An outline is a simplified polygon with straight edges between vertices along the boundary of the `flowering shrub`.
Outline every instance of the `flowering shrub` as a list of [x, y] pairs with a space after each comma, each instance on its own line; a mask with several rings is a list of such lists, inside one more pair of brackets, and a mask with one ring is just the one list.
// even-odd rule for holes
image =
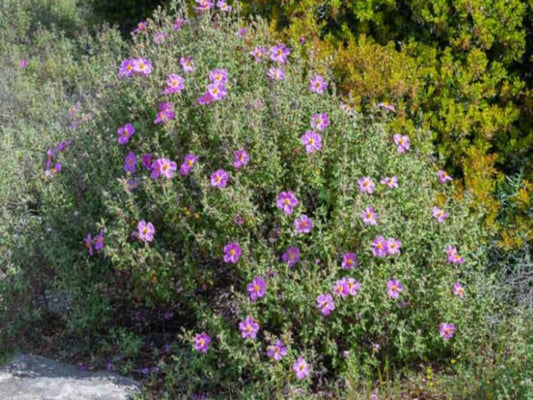
[[[483, 330], [483, 311], [491, 302], [480, 292], [481, 239], [477, 216], [469, 214], [463, 203], [450, 195], [453, 186], [431, 162], [429, 146], [422, 133], [413, 139], [387, 129], [386, 118], [378, 109], [364, 117], [342, 105], [328, 76], [320, 75], [312, 61], [295, 43], [279, 43], [271, 38], [262, 22], [247, 26], [210, 2], [199, 2], [198, 17], [176, 25], [176, 18], [160, 13], [135, 35], [130, 54], [120, 66], [101, 77], [108, 89], [85, 107], [95, 116], [79, 127], [61, 170], [43, 199], [49, 211], [47, 222], [55, 235], [46, 254], [64, 280], [72, 279], [74, 262], [84, 262], [89, 280], [82, 281], [87, 291], [106, 299], [113, 310], [140, 304], [170, 309], [182, 317], [181, 343], [186, 347], [175, 360], [180, 373], [174, 391], [215, 389], [216, 385], [241, 385], [245, 380], [310, 387], [353, 375], [387, 360], [398, 366], [414, 361], [465, 355]], [[89, 312], [83, 328], [90, 329], [91, 319], [107, 322], [112, 311]], [[71, 258], [60, 253], [65, 246], [79, 249]], [[74, 211], [82, 215], [76, 225], [70, 218]], [[98, 232], [98, 245], [89, 234]], [[457, 282], [464, 290], [458, 295]]]

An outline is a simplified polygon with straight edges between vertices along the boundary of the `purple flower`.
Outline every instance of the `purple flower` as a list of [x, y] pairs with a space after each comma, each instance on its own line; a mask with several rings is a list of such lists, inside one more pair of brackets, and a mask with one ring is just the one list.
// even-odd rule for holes
[[347, 282], [344, 278], [342, 279], [337, 281], [333, 286], [333, 293], [337, 296], [346, 297], [348, 294], [348, 289]]
[[252, 282], [247, 285], [247, 290], [250, 296], [251, 301], [254, 302], [259, 298], [263, 297], [265, 295], [266, 289], [266, 284], [262, 277], [258, 276], [256, 276], [252, 281]]
[[242, 149], [235, 152], [234, 153], [234, 158], [233, 165], [236, 169], [240, 169], [241, 168], [247, 164], [249, 160], [249, 156], [246, 150]]
[[88, 251], [89, 256], [92, 256], [93, 254], [93, 250], [91, 234], [89, 232], [86, 237], [84, 239], [84, 244]]
[[152, 163], [152, 168], [151, 179], [155, 179], [161, 176], [165, 177], [168, 179], [172, 179], [177, 168], [177, 164], [169, 159], [164, 158], [160, 158], [156, 160]]
[[354, 268], [358, 266], [357, 254], [356, 253], [352, 253], [346, 252], [348, 253], [344, 253], [343, 258], [341, 265], [343, 269], [349, 269]]
[[124, 162], [124, 166], [123, 169], [127, 172], [134, 173], [136, 169], [137, 161], [136, 155], [132, 152], [130, 151], [126, 157]]
[[361, 212], [361, 217], [365, 226], [372, 225], [376, 225], [377, 223], [377, 219], [378, 215], [371, 206], [368, 206], [365, 210]]
[[374, 182], [368, 177], [364, 177], [358, 179], [359, 188], [360, 192], [365, 193], [371, 194], [374, 192], [375, 186]]
[[284, 346], [282, 341], [277, 339], [276, 343], [267, 347], [267, 356], [274, 359], [276, 361], [280, 361], [288, 352], [287, 348]]
[[321, 139], [321, 135], [316, 133], [313, 131], [306, 131], [304, 135], [301, 138], [301, 143], [305, 146], [306, 150], [307, 153], [310, 154], [321, 149], [322, 147]]
[[327, 293], [328, 294], [321, 294], [317, 296], [317, 306], [320, 310], [321, 314], [325, 316], [329, 316], [331, 312], [335, 309], [333, 298], [331, 294]]
[[316, 114], [312, 115], [310, 124], [311, 128], [316, 129], [319, 131], [322, 131], [331, 124], [328, 117], [326, 113], [318, 113], [320, 114]]
[[402, 153], [409, 149], [410, 147], [410, 140], [408, 136], [403, 136], [400, 134], [395, 134], [393, 138], [396, 145], [397, 145], [397, 149], [398, 153]]
[[181, 18], [177, 18], [174, 23], [173, 25], [173, 29], [175, 30], [179, 30], [185, 25], [187, 21], [185, 19]]
[[395, 176], [391, 177], [386, 177], [381, 180], [380, 183], [383, 184], [389, 188], [398, 188], [398, 178]]
[[230, 12], [232, 9], [232, 7], [227, 4], [226, 1], [222, 0], [218, 0], [216, 4], [220, 11], [225, 12]]
[[374, 240], [372, 244], [373, 248], [373, 255], [377, 257], [385, 257], [388, 253], [388, 242], [382, 237], [384, 236], [379, 236], [374, 239]]
[[273, 67], [268, 70], [268, 77], [272, 80], [282, 80], [285, 78], [285, 74], [283, 69], [281, 68]]
[[197, 351], [204, 353], [206, 353], [209, 347], [211, 340], [210, 336], [207, 333], [203, 332], [201, 333], [196, 335], [194, 341], [194, 346]]
[[263, 47], [256, 47], [254, 50], [249, 53], [249, 54], [253, 56], [256, 62], [260, 62], [262, 57], [266, 54], [266, 49]]
[[396, 299], [398, 298], [399, 294], [403, 291], [403, 287], [401, 283], [396, 279], [392, 279], [387, 282], [387, 293], [391, 298]]
[[148, 24], [144, 21], [142, 21], [137, 24], [135, 29], [134, 29], [133, 33], [139, 33], [145, 31], [146, 31], [147, 25]]
[[156, 232], [154, 227], [152, 223], [151, 222], [147, 222], [144, 220], [140, 220], [138, 224], [138, 231], [139, 239], [143, 241], [149, 242], [153, 241], [155, 232]]
[[131, 179], [130, 177], [127, 182], [128, 190], [131, 192], [138, 188], [140, 182], [140, 178]]
[[393, 238], [388, 238], [387, 243], [387, 251], [388, 255], [393, 255], [400, 254], [401, 250], [401, 245], [402, 245], [401, 241], [398, 240]]
[[353, 278], [351, 277], [346, 277], [348, 278], [344, 278], [347, 288], [348, 294], [352, 295], [353, 296], [357, 295], [357, 294], [361, 287], [361, 284]]
[[306, 215], [301, 213], [300, 217], [296, 218], [294, 222], [295, 227], [297, 233], [310, 233], [311, 230], [313, 226], [313, 221]]
[[308, 365], [304, 358], [300, 355], [294, 364], [293, 364], [292, 368], [294, 372], [295, 372], [298, 379], [302, 380], [306, 378], [310, 373]]
[[100, 252], [103, 248], [105, 244], [104, 239], [104, 235], [103, 231], [100, 231], [99, 234], [94, 237], [94, 249], [98, 252]]
[[25, 60], [23, 60], [23, 59], [19, 61], [19, 68], [23, 69], [24, 68], [25, 68], [27, 64]]
[[289, 191], [285, 192], [280, 192], [276, 204], [277, 208], [283, 211], [288, 215], [292, 214], [293, 210], [299, 203], [293, 192]]
[[224, 248], [224, 261], [228, 263], [231, 263], [236, 264], [238, 261], [242, 253], [242, 250], [238, 242], [232, 242], [227, 244]]
[[147, 76], [151, 74], [152, 70], [152, 66], [151, 62], [147, 59], [142, 58], [138, 58], [133, 60], [133, 72], [139, 75], [143, 76]]
[[184, 161], [181, 165], [179, 171], [180, 175], [185, 176], [187, 176], [190, 172], [196, 162], [198, 158], [195, 154], [189, 154], [185, 157]]
[[160, 123], [165, 124], [170, 120], [174, 120], [175, 116], [174, 107], [172, 103], [168, 102], [162, 102], [160, 105], [159, 112], [158, 112], [154, 121], [155, 124]]
[[222, 100], [227, 94], [227, 90], [225, 86], [223, 84], [219, 83], [212, 83], [207, 86], [207, 90], [210, 95], [211, 95], [212, 99], [218, 101], [218, 100]]
[[241, 37], [244, 37], [246, 34], [248, 30], [249, 29], [245, 26], [241, 28], [237, 31], [237, 35]]
[[69, 146], [72, 144], [71, 140], [66, 140], [68, 141], [62, 141], [57, 144], [56, 148], [56, 152], [59, 153], [63, 151]]
[[433, 207], [432, 210], [432, 216], [437, 219], [439, 223], [443, 223], [449, 215], [450, 214], [445, 213], [445, 211], [437, 207]]
[[193, 58], [189, 56], [185, 57], [181, 57], [180, 59], [180, 63], [185, 73], [186, 72], [192, 72], [196, 69]]
[[154, 35], [154, 43], [157, 44], [161, 44], [165, 42], [168, 36], [169, 35], [165, 32], [156, 32]]
[[220, 170], [215, 171], [210, 177], [211, 186], [214, 187], [223, 188], [227, 186], [227, 182], [229, 177], [228, 173], [222, 169], [218, 169]]
[[133, 59], [126, 59], [122, 61], [122, 62], [119, 69], [119, 73], [118, 74], [119, 78], [129, 77], [133, 75], [134, 73], [134, 64]]
[[135, 133], [135, 129], [133, 125], [131, 123], [127, 123], [127, 124], [123, 126], [118, 128], [117, 132], [118, 136], [118, 144], [122, 145], [128, 143], [131, 136]]
[[315, 76], [311, 78], [309, 87], [310, 91], [320, 94], [322, 94], [326, 89], [328, 85], [327, 83], [322, 76], [318, 75], [315, 75]]
[[198, 100], [198, 103], [201, 105], [209, 105], [213, 100], [213, 98], [209, 92], [204, 92], [206, 93], [202, 94]]
[[210, 72], [209, 77], [210, 81], [214, 83], [226, 83], [228, 80], [228, 75], [226, 70], [224, 69], [215, 69]]
[[184, 88], [185, 87], [184, 82], [185, 82], [184, 78], [176, 74], [169, 74], [166, 82], [167, 86], [164, 90], [162, 94], [168, 94], [177, 93], [181, 92]]
[[208, 0], [196, 0], [197, 5], [195, 8], [196, 10], [203, 11], [211, 9], [214, 5], [212, 1]]
[[438, 171], [438, 177], [441, 184], [445, 184], [448, 181], [453, 181], [453, 178], [447, 174], [448, 173], [443, 170], [439, 170], [441, 171]]
[[279, 63], [283, 64], [286, 62], [288, 57], [290, 53], [290, 49], [289, 48], [285, 46], [286, 45], [282, 43], [278, 46], [274, 46], [270, 48], [270, 56], [271, 60]]
[[142, 161], [143, 166], [149, 171], [152, 170], [152, 154], [148, 153], [146, 154], [144, 154], [141, 159]]
[[239, 324], [239, 328], [241, 332], [241, 337], [243, 338], [247, 338], [256, 339], [258, 331], [259, 331], [259, 325], [255, 320], [253, 317], [249, 316]]
[[456, 281], [452, 287], [452, 291], [455, 296], [462, 298], [465, 296], [465, 291], [459, 281]]
[[395, 106], [392, 104], [386, 101], [384, 102], [380, 102], [382, 103], [377, 104], [377, 108], [378, 107], [389, 110], [390, 111], [395, 112]]
[[286, 252], [282, 254], [281, 259], [283, 262], [287, 263], [289, 267], [293, 267], [295, 264], [299, 262], [300, 258], [300, 251], [298, 247], [291, 246], [287, 248]]
[[453, 337], [454, 333], [455, 327], [453, 323], [441, 323], [440, 326], [439, 332], [443, 339], [448, 340]]
[[459, 254], [455, 246], [448, 246], [446, 250], [447, 260], [448, 263], [453, 264], [463, 264], [465, 261], [463, 257]]

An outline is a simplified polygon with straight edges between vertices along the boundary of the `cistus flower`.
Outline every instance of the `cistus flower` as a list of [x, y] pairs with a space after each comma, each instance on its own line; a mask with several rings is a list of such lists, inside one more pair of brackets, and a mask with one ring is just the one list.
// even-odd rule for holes
[[383, 184], [389, 188], [398, 188], [398, 178], [395, 176], [391, 176], [393, 177], [386, 177], [381, 180], [380, 183]]
[[206, 93], [202, 94], [198, 100], [198, 103], [201, 105], [208, 105], [212, 103], [213, 99], [213, 98], [209, 92], [204, 92]]
[[149, 171], [152, 170], [152, 154], [148, 153], [145, 153], [141, 158], [142, 163], [145, 168]]
[[234, 159], [233, 164], [234, 168], [239, 169], [246, 165], [247, 164], [249, 160], [249, 156], [246, 150], [242, 149], [241, 150], [235, 151], [234, 154]]
[[307, 153], [310, 154], [321, 149], [322, 147], [321, 139], [322, 139], [320, 134], [318, 134], [313, 131], [306, 131], [304, 135], [301, 138], [301, 143], [305, 146], [306, 150]]
[[327, 316], [329, 316], [331, 312], [335, 309], [333, 298], [331, 294], [327, 293], [328, 294], [321, 294], [317, 296], [317, 307], [320, 311], [322, 315]]
[[282, 254], [281, 259], [283, 262], [287, 263], [289, 267], [293, 267], [295, 264], [299, 262], [300, 258], [300, 251], [298, 247], [297, 247], [292, 246], [288, 247], [286, 251]]
[[389, 255], [393, 255], [400, 254], [401, 250], [401, 245], [402, 245], [401, 241], [398, 240], [394, 238], [388, 238], [387, 243], [387, 254]]
[[24, 68], [25, 68], [27, 64], [26, 60], [23, 59], [19, 61], [19, 68], [23, 69]]
[[374, 256], [379, 257], [383, 257], [387, 256], [388, 252], [388, 243], [384, 238], [383, 236], [379, 236], [374, 239], [374, 240], [372, 244], [373, 247], [372, 251]]
[[154, 121], [155, 125], [156, 124], [160, 123], [165, 124], [169, 122], [167, 121], [174, 120], [175, 117], [174, 106], [172, 103], [168, 102], [164, 102], [160, 104], [159, 110]]
[[130, 123], [128, 123], [123, 126], [118, 128], [117, 132], [118, 136], [118, 144], [122, 145], [128, 143], [131, 136], [135, 133], [135, 129], [133, 125]]
[[300, 217], [296, 218], [294, 222], [295, 227], [297, 233], [310, 233], [311, 230], [313, 226], [313, 221], [306, 215], [301, 213]]
[[448, 246], [446, 249], [447, 261], [448, 263], [453, 264], [463, 264], [465, 261], [463, 257], [459, 254], [455, 246]]
[[223, 69], [215, 69], [210, 72], [209, 77], [210, 81], [214, 83], [226, 83], [228, 80], [228, 75], [227, 70]]
[[288, 215], [292, 214], [293, 210], [299, 203], [293, 192], [289, 191], [285, 192], [280, 192], [276, 203], [276, 207], [283, 212]]
[[134, 64], [133, 59], [126, 59], [122, 61], [122, 62], [119, 69], [119, 73], [118, 74], [119, 78], [129, 77], [133, 75], [134, 73]]
[[453, 181], [453, 178], [447, 174], [448, 173], [443, 170], [439, 170], [438, 173], [439, 182], [442, 184], [444, 184], [449, 181]]
[[227, 4], [226, 1], [220, 0], [215, 3], [220, 10], [220, 11], [225, 12], [230, 12], [232, 9], [232, 7]]
[[162, 93], [165, 94], [170, 94], [177, 93], [181, 92], [184, 88], [185, 79], [182, 77], [176, 74], [169, 74], [166, 82], [167, 86]]
[[393, 138], [396, 145], [397, 145], [397, 149], [398, 153], [403, 153], [410, 148], [410, 140], [408, 136], [403, 135], [399, 134], [395, 134]]
[[140, 178], [131, 179], [131, 178], [127, 180], [127, 185], [129, 192], [131, 192], [138, 188], [140, 182]]
[[403, 291], [403, 287], [401, 283], [396, 279], [392, 279], [387, 282], [387, 293], [391, 298], [396, 299], [398, 298], [399, 294]]
[[177, 164], [169, 159], [164, 158], [160, 158], [156, 160], [152, 163], [152, 168], [151, 179], [155, 179], [159, 177], [165, 177], [168, 179], [173, 179], [174, 173], [177, 169]]
[[352, 253], [346, 252], [348, 253], [344, 253], [343, 258], [341, 265], [343, 269], [350, 269], [354, 268], [358, 266], [358, 262], [357, 255], [356, 253]]
[[251, 301], [254, 302], [259, 298], [263, 297], [265, 295], [266, 289], [266, 284], [262, 277], [260, 276], [256, 276], [247, 286], [247, 290], [249, 294]]
[[152, 70], [152, 66], [151, 62], [147, 59], [143, 58], [138, 58], [133, 60], [133, 72], [138, 75], [143, 76], [147, 76], [151, 74]]
[[192, 154], [188, 154], [181, 165], [179, 171], [180, 175], [185, 176], [187, 176], [190, 172], [196, 162], [198, 158], [196, 155]]
[[130, 151], [126, 157], [124, 163], [123, 169], [127, 172], [134, 173], [136, 169], [137, 162], [137, 158], [135, 154], [134, 153]]
[[211, 9], [214, 5], [212, 1], [208, 0], [196, 0], [197, 5], [195, 8], [196, 10], [203, 11]]
[[263, 47], [257, 47], [249, 53], [249, 54], [253, 56], [255, 60], [255, 62], [261, 62], [262, 57], [266, 54], [266, 49]]
[[227, 172], [222, 169], [220, 169], [211, 174], [210, 178], [211, 186], [214, 187], [223, 188], [227, 186], [227, 182], [229, 178], [229, 176]]
[[144, 21], [140, 21], [136, 26], [136, 27], [133, 31], [133, 33], [138, 33], [146, 31], [147, 25], [148, 24]]
[[361, 284], [353, 278], [351, 277], [346, 277], [348, 278], [344, 278], [348, 290], [348, 294], [352, 296], [358, 295], [357, 294], [361, 287]]
[[236, 264], [238, 261], [242, 253], [242, 250], [238, 242], [232, 242], [227, 244], [224, 248], [224, 261], [228, 263], [231, 263]]
[[448, 340], [453, 337], [454, 333], [455, 327], [453, 323], [444, 323], [444, 322], [440, 324], [440, 330], [439, 328], [440, 335], [444, 338], [442, 339]]
[[295, 372], [298, 379], [302, 380], [306, 378], [310, 373], [308, 364], [302, 356], [299, 356], [295, 363], [293, 364], [292, 368], [294, 372]]
[[462, 298], [465, 296], [465, 291], [459, 281], [458, 281], [454, 283], [452, 287], [452, 291], [455, 296]]
[[348, 287], [347, 282], [343, 277], [343, 279], [336, 281], [333, 286], [333, 292], [336, 296], [345, 297], [348, 295]]
[[285, 78], [285, 74], [283, 69], [281, 68], [273, 67], [269, 69], [267, 74], [268, 76], [271, 80], [282, 80]]
[[202, 353], [206, 353], [208, 349], [211, 342], [211, 338], [210, 337], [207, 333], [203, 332], [201, 333], [196, 335], [194, 341], [194, 346], [196, 350]]
[[103, 248], [105, 244], [104, 237], [104, 233], [105, 232], [101, 231], [94, 237], [94, 249], [98, 252], [100, 252]]
[[192, 72], [196, 69], [193, 58], [189, 56], [185, 57], [181, 57], [180, 59], [180, 63], [184, 72]]
[[365, 226], [372, 225], [376, 225], [377, 223], [377, 219], [378, 215], [371, 206], [368, 206], [365, 210], [361, 212], [361, 217]]
[[310, 124], [311, 128], [316, 129], [319, 131], [322, 131], [329, 126], [330, 122], [328, 117], [326, 113], [320, 113], [312, 115]]
[[207, 87], [207, 91], [211, 96], [212, 99], [216, 101], [221, 100], [227, 95], [227, 91], [226, 87], [222, 84], [217, 82], [210, 84]]
[[321, 75], [316, 75], [310, 79], [310, 82], [309, 87], [310, 91], [320, 94], [321, 94], [326, 90], [328, 85], [327, 83]]
[[287, 60], [288, 57], [290, 53], [290, 50], [285, 44], [281, 43], [280, 45], [276, 46], [272, 46], [270, 49], [270, 56], [271, 60], [279, 63], [284, 64]]
[[437, 219], [439, 223], [442, 223], [448, 218], [449, 214], [445, 213], [445, 211], [435, 206], [432, 209], [432, 216]]
[[287, 355], [288, 351], [281, 340], [277, 340], [276, 343], [267, 347], [267, 356], [274, 359], [276, 362], [280, 361], [283, 357]]
[[156, 232], [154, 227], [152, 223], [151, 222], [147, 222], [144, 220], [140, 220], [138, 223], [138, 233], [139, 239], [146, 242], [150, 242], [153, 241], [155, 233]]
[[360, 192], [365, 193], [371, 194], [374, 192], [375, 186], [374, 182], [368, 177], [364, 177], [358, 179], [359, 188]]
[[89, 256], [92, 256], [93, 254], [93, 250], [91, 234], [89, 232], [84, 239], [84, 244], [87, 249]]
[[259, 331], [259, 325], [253, 317], [249, 316], [239, 324], [239, 328], [241, 332], [241, 337], [243, 338], [247, 338], [256, 339], [258, 331]]
[[185, 19], [181, 18], [177, 18], [174, 23], [173, 25], [173, 29], [175, 30], [179, 30], [185, 25], [187, 21]]

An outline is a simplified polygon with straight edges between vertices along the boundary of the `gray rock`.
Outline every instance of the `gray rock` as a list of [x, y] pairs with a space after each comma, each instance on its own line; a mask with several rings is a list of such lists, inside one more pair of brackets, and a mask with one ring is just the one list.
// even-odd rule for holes
[[74, 366], [43, 357], [31, 355], [18, 355], [9, 361], [7, 365], [0, 368], [0, 399], [5, 400], [126, 400], [131, 395], [139, 391], [139, 384], [134, 381], [109, 372], [93, 372], [81, 371]]

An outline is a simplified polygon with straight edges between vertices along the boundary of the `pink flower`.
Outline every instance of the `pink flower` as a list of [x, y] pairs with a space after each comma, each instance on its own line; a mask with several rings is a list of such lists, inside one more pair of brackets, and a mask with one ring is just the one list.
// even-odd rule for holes
[[142, 161], [143, 166], [149, 171], [152, 170], [152, 154], [148, 153], [146, 154], [144, 154], [141, 159]]
[[403, 287], [401, 283], [396, 279], [392, 279], [387, 282], [387, 293], [391, 298], [396, 299], [398, 298], [399, 294], [403, 291]]
[[432, 216], [437, 219], [439, 223], [443, 223], [449, 215], [450, 214], [445, 213], [444, 210], [440, 209], [437, 207], [433, 207], [432, 210]]
[[227, 4], [226, 1], [222, 0], [218, 0], [216, 4], [219, 9], [223, 12], [230, 12], [232, 9], [232, 7]]
[[174, 175], [174, 171], [176, 171], [177, 167], [176, 163], [168, 159], [164, 158], [161, 158], [154, 161], [152, 165], [152, 169], [151, 178], [155, 179], [161, 176], [163, 176], [168, 179], [172, 179]]
[[313, 222], [312, 221], [307, 215], [301, 213], [300, 217], [296, 218], [294, 223], [296, 230], [297, 233], [310, 233], [311, 230], [313, 226]]
[[298, 379], [302, 380], [306, 378], [310, 373], [308, 365], [304, 358], [300, 355], [297, 360], [293, 365], [292, 368], [294, 372], [295, 372]]
[[441, 336], [444, 338], [442, 339], [448, 340], [453, 337], [454, 333], [455, 327], [453, 323], [442, 323], [441, 322], [439, 331]]
[[239, 330], [240, 328], [242, 338], [247, 338], [256, 339], [258, 331], [259, 331], [259, 325], [253, 317], [249, 316], [239, 324]]
[[229, 178], [229, 176], [227, 172], [222, 169], [220, 169], [211, 174], [210, 180], [211, 182], [211, 186], [214, 187], [223, 188], [227, 186], [227, 182]]
[[185, 87], [184, 82], [185, 82], [184, 78], [178, 75], [174, 74], [170, 74], [166, 82], [167, 86], [164, 90], [162, 94], [169, 94], [181, 92], [184, 88]]
[[135, 129], [133, 125], [131, 123], [127, 123], [127, 124], [123, 126], [118, 128], [117, 132], [118, 136], [118, 144], [122, 145], [128, 143], [131, 136], [135, 133]]
[[247, 290], [250, 296], [251, 301], [254, 302], [259, 298], [263, 297], [265, 295], [266, 289], [266, 284], [262, 277], [258, 276], [252, 280], [252, 282], [247, 285]]
[[212, 83], [207, 86], [207, 90], [213, 100], [217, 100], [215, 101], [222, 100], [227, 94], [227, 90], [225, 86], [223, 84], [219, 83]]
[[353, 278], [349, 277], [348, 278], [344, 278], [345, 280], [348, 292], [351, 296], [356, 296], [361, 287], [361, 284]]
[[195, 341], [194, 346], [197, 351], [204, 353], [206, 353], [209, 347], [211, 340], [210, 336], [204, 332], [200, 333], [195, 336]]
[[445, 184], [448, 181], [453, 181], [453, 178], [447, 174], [444, 170], [440, 170], [439, 172], [438, 170], [438, 177], [441, 184]]
[[455, 246], [448, 246], [446, 249], [447, 261], [448, 263], [453, 264], [463, 264], [465, 261], [463, 257], [459, 254]]
[[266, 54], [266, 49], [263, 47], [256, 47], [256, 48], [249, 53], [249, 54], [253, 56], [256, 62], [260, 62], [262, 57]]
[[139, 75], [143, 76], [147, 76], [151, 74], [152, 70], [152, 66], [151, 62], [147, 59], [142, 58], [138, 58], [133, 60], [133, 72]]
[[455, 296], [462, 298], [465, 296], [465, 291], [463, 287], [461, 285], [459, 281], [456, 281], [452, 287], [452, 291]]
[[360, 192], [365, 193], [371, 194], [374, 192], [375, 186], [374, 182], [368, 177], [365, 177], [358, 179], [359, 188]]
[[285, 74], [283, 69], [281, 68], [273, 67], [271, 68], [270, 68], [267, 75], [272, 80], [282, 80], [285, 78]]
[[127, 172], [134, 173], [136, 169], [137, 161], [136, 155], [132, 152], [130, 151], [126, 157], [124, 163], [123, 169]]
[[343, 279], [336, 281], [336, 282], [333, 287], [333, 293], [337, 296], [346, 297], [348, 294], [348, 287], [347, 282], [343, 277]]
[[274, 46], [270, 48], [270, 56], [271, 60], [282, 64], [286, 62], [288, 57], [290, 53], [290, 49], [285, 46], [286, 45], [282, 43], [278, 46]]
[[315, 76], [311, 78], [309, 87], [310, 91], [320, 94], [322, 94], [326, 89], [328, 85], [327, 83], [322, 76], [318, 75], [315, 75]]
[[277, 208], [283, 211], [288, 215], [292, 214], [293, 210], [299, 203], [293, 192], [289, 191], [285, 192], [280, 192], [276, 204]]
[[387, 249], [388, 245], [388, 242], [382, 237], [384, 236], [379, 236], [374, 239], [372, 246], [373, 246], [373, 255], [377, 257], [385, 257], [388, 253]]
[[23, 59], [19, 61], [19, 68], [23, 69], [24, 68], [25, 68], [27, 64], [25, 60], [23, 60]]
[[248, 153], [243, 149], [234, 152], [234, 158], [233, 165], [236, 169], [240, 169], [248, 163], [249, 159]]
[[409, 149], [410, 147], [410, 140], [408, 136], [403, 136], [399, 134], [395, 134], [394, 137], [394, 141], [397, 146], [397, 149], [398, 153], [402, 153]]
[[288, 351], [286, 347], [283, 344], [281, 340], [277, 340], [275, 344], [267, 347], [267, 356], [274, 359], [276, 361], [280, 361], [283, 357], [287, 355]]
[[381, 180], [380, 183], [383, 184], [389, 188], [398, 188], [398, 178], [395, 176], [391, 176], [393, 177], [386, 177]]
[[354, 268], [358, 266], [357, 254], [356, 253], [352, 253], [346, 252], [348, 253], [344, 253], [343, 259], [341, 265], [343, 269], [350, 269]]
[[321, 149], [322, 147], [321, 139], [321, 135], [316, 133], [313, 131], [306, 131], [304, 135], [301, 138], [301, 143], [305, 146], [306, 150], [307, 153], [310, 154]]
[[193, 58], [189, 56], [185, 57], [181, 57], [180, 59], [180, 63], [185, 73], [186, 72], [192, 72], [196, 69]]
[[328, 117], [326, 113], [318, 113], [320, 114], [316, 114], [312, 115], [310, 124], [311, 128], [316, 129], [319, 131], [323, 131], [325, 128], [329, 126], [330, 122]]
[[165, 124], [170, 120], [174, 120], [175, 116], [175, 113], [173, 107], [174, 107], [172, 103], [168, 102], [164, 102], [160, 104], [160, 108], [158, 113], [157, 114], [155, 119], [154, 122], [156, 124], [160, 123]]
[[136, 26], [136, 27], [133, 31], [133, 33], [138, 33], [146, 31], [147, 25], [148, 24], [144, 21], [140, 21]]
[[140, 220], [138, 224], [138, 231], [139, 239], [143, 241], [149, 242], [153, 241], [154, 236], [156, 231], [152, 223], [151, 222], [147, 222], [144, 220]]
[[317, 298], [317, 308], [319, 308], [322, 315], [327, 316], [329, 316], [331, 312], [335, 309], [333, 298], [328, 292], [327, 294], [320, 294]]
[[187, 21], [185, 19], [181, 18], [177, 18], [174, 23], [173, 25], [173, 29], [175, 30], [179, 30], [185, 25]]
[[180, 175], [185, 176], [187, 176], [190, 172], [196, 162], [198, 158], [195, 154], [189, 154], [185, 157], [184, 161], [181, 165], [179, 171]]
[[300, 251], [298, 247], [297, 247], [292, 246], [287, 248], [286, 252], [282, 254], [281, 259], [283, 262], [287, 263], [289, 267], [293, 267], [295, 264], [299, 262], [300, 258]]
[[119, 69], [119, 73], [118, 74], [119, 78], [129, 77], [133, 75], [134, 73], [134, 64], [133, 59], [126, 59], [122, 61], [122, 62]]
[[365, 226], [372, 225], [376, 225], [377, 223], [377, 219], [378, 215], [371, 206], [368, 206], [365, 210], [361, 212], [361, 217]]
[[388, 238], [387, 243], [387, 251], [388, 255], [393, 255], [400, 254], [401, 250], [401, 245], [402, 245], [401, 241], [398, 240], [393, 238]]
[[202, 95], [201, 95], [198, 101], [199, 104], [202, 105], [209, 105], [213, 100], [213, 98], [209, 92], [206, 92]]
[[211, 9], [214, 5], [212, 1], [208, 0], [196, 0], [197, 5], [195, 8], [196, 10], [203, 11]]
[[238, 261], [242, 253], [242, 250], [238, 242], [232, 242], [227, 244], [224, 248], [224, 261], [228, 263], [236, 264]]
[[228, 75], [226, 70], [224, 69], [215, 69], [210, 72], [209, 77], [210, 81], [214, 83], [226, 83], [228, 80]]

